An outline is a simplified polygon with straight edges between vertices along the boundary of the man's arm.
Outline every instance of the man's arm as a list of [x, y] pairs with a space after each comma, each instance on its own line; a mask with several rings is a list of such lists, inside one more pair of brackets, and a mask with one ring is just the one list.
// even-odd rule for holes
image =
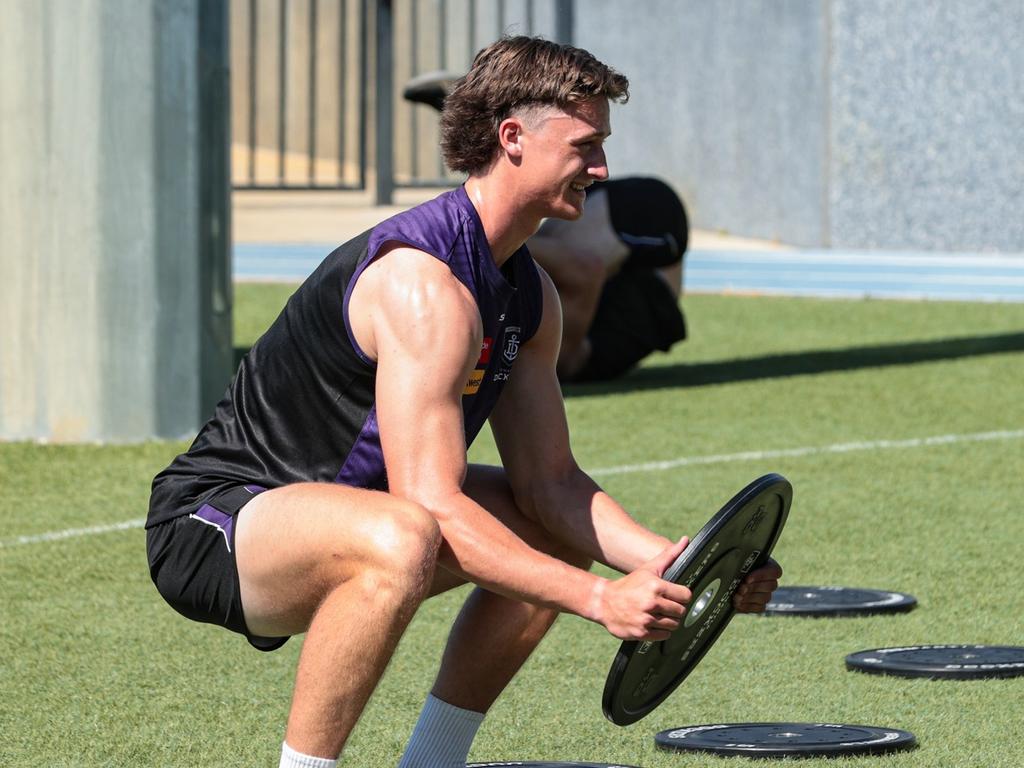
[[[551, 280], [541, 271], [545, 294], [544, 319], [535, 337], [521, 349], [510, 381], [491, 417], [492, 428], [519, 508], [560, 539], [585, 551], [590, 557], [627, 574], [663, 550], [670, 541], [644, 528], [577, 466], [571, 452], [563, 401], [554, 370], [560, 327], [557, 309], [558, 298]], [[772, 561], [748, 575], [732, 600], [738, 611], [761, 612], [783, 573], [777, 563]]]
[[467, 468], [461, 400], [463, 389], [480, 351], [482, 330], [476, 305], [466, 288], [437, 259], [405, 247], [388, 253], [364, 271], [350, 301], [350, 318], [359, 343], [377, 362], [377, 414], [391, 493], [421, 504], [437, 518], [444, 538], [440, 558], [442, 566], [488, 589], [510, 597], [571, 612], [605, 625], [613, 634], [624, 639], [665, 639], [682, 614], [678, 595], [690, 596], [685, 588], [667, 589], [652, 571], [668, 566], [658, 561], [632, 581], [633, 591], [607, 589], [607, 581], [531, 548], [503, 524], [461, 491]]
[[577, 547], [594, 559], [624, 573], [631, 572], [669, 546], [671, 541], [644, 528], [578, 467], [571, 453], [568, 428], [560, 389], [555, 370], [561, 328], [558, 307], [558, 295], [550, 278], [542, 270], [541, 274], [544, 291], [544, 313], [538, 332], [520, 351], [511, 377], [491, 417], [493, 432], [518, 505], [529, 516], [539, 522], [560, 539]]

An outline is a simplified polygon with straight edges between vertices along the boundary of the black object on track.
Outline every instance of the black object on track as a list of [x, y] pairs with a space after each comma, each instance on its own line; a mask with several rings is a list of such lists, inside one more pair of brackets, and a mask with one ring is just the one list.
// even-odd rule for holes
[[768, 615], [793, 615], [813, 617], [835, 617], [860, 616], [884, 613], [899, 613], [911, 611], [917, 604], [916, 598], [907, 594], [882, 590], [831, 586], [787, 586], [776, 589], [764, 613]]
[[965, 679], [1005, 678], [1024, 675], [1024, 646], [956, 645], [923, 645], [865, 650], [846, 656], [847, 668], [863, 672], [914, 678]]
[[655, 735], [655, 742], [659, 748], [672, 751], [703, 751], [725, 756], [743, 756], [753, 758], [769, 758], [855, 755], [876, 754], [913, 748], [917, 745], [916, 737], [908, 731], [870, 726], [823, 723], [748, 723], [703, 725], [666, 730]]
[[682, 623], [667, 640], [656, 642], [623, 641], [611, 667], [604, 690], [602, 705], [605, 716], [616, 725], [628, 725], [649, 714], [686, 678], [726, 627], [734, 612], [731, 600], [736, 589], [747, 574], [766, 562], [784, 526], [792, 499], [792, 487], [786, 479], [776, 474], [769, 474], [755, 480], [730, 500], [699, 532], [679, 557], [662, 575], [665, 579], [688, 587], [694, 595]]

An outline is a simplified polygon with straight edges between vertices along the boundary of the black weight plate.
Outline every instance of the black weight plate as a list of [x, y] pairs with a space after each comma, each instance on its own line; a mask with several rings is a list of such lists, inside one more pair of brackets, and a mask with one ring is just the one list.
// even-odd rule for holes
[[914, 678], [970, 679], [1005, 678], [1024, 675], [1024, 647], [956, 644], [952, 645], [925, 645], [865, 650], [846, 656], [846, 666], [851, 669], [864, 672]]
[[704, 751], [726, 756], [744, 756], [753, 758], [830, 756], [876, 754], [913, 748], [917, 743], [914, 735], [907, 731], [869, 726], [822, 723], [740, 723], [703, 725], [666, 730], [655, 735], [655, 742], [659, 748], [671, 751]]
[[568, 762], [524, 761], [510, 761], [508, 762], [488, 762], [467, 764], [466, 768], [497, 768], [506, 767], [529, 768], [639, 768], [635, 766], [631, 766], [616, 763]]
[[656, 642], [624, 641], [611, 665], [604, 690], [602, 705], [605, 716], [616, 725], [629, 725], [650, 713], [687, 677], [725, 628], [733, 615], [732, 596], [746, 574], [765, 563], [782, 530], [792, 500], [792, 487], [786, 479], [776, 474], [768, 474], [754, 481], [732, 498], [698, 533], [679, 557], [664, 573], [664, 579], [688, 586], [694, 596], [682, 623], [667, 640]]
[[764, 613], [768, 615], [794, 615], [814, 617], [831, 617], [860, 616], [883, 613], [897, 613], [911, 611], [917, 604], [917, 599], [908, 594], [874, 589], [853, 588], [836, 586], [789, 586], [776, 589]]

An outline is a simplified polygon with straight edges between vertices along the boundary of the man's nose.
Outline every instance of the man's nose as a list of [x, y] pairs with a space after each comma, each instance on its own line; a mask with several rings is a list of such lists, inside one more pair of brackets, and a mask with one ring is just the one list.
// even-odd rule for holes
[[588, 174], [597, 181], [606, 181], [609, 177], [609, 172], [605, 153], [603, 148], [596, 151], [596, 155], [592, 160], [588, 168]]

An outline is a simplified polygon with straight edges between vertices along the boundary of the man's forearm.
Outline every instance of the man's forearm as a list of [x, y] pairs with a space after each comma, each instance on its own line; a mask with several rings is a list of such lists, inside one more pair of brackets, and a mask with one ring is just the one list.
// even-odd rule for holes
[[532, 499], [531, 504], [539, 522], [561, 540], [580, 549], [593, 559], [624, 573], [630, 572], [649, 560], [671, 543], [669, 539], [648, 530], [631, 517], [628, 512], [582, 471], [565, 480], [531, 490]]
[[606, 580], [547, 554], [529, 545], [489, 512], [464, 495], [425, 503], [438, 520], [443, 538], [439, 561], [443, 567], [482, 587], [505, 596], [575, 614], [593, 621], [598, 621], [597, 604]]

